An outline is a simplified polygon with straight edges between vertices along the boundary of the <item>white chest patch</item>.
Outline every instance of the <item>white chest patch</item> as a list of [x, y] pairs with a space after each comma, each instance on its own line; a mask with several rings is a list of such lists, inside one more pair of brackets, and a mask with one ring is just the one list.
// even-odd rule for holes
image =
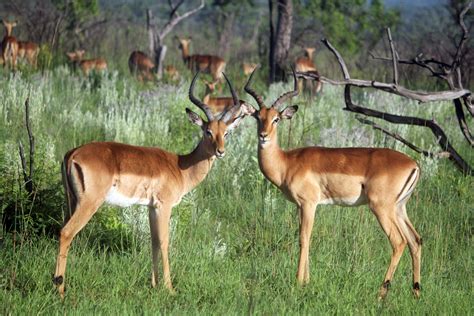
[[109, 191], [106, 196], [105, 202], [109, 204], [124, 207], [128, 207], [132, 205], [138, 204], [139, 205], [149, 205], [150, 201], [147, 199], [143, 199], [139, 197], [129, 197], [124, 195], [117, 190], [116, 187], [112, 187]]

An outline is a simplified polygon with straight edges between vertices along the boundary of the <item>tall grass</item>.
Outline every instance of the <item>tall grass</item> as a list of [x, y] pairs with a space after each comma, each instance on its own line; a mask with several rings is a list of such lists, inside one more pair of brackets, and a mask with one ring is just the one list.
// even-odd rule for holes
[[[51, 281], [57, 253], [57, 240], [47, 235], [5, 234], [0, 245], [0, 311], [4, 314], [154, 314], [158, 313], [187, 314], [253, 314], [336, 313], [353, 314], [406, 313], [472, 314], [472, 266], [473, 180], [460, 175], [449, 162], [422, 158], [394, 141], [360, 124], [352, 114], [343, 111], [342, 89], [326, 86], [321, 96], [311, 103], [302, 97], [293, 101], [301, 106], [291, 123], [286, 121], [280, 129], [280, 144], [285, 148], [310, 145], [341, 146], [386, 146], [405, 152], [419, 161], [422, 169], [422, 178], [408, 206], [409, 215], [424, 241], [422, 260], [422, 299], [414, 300], [411, 295], [411, 263], [407, 250], [402, 258], [387, 299], [380, 303], [375, 298], [389, 262], [391, 250], [389, 242], [367, 207], [345, 208], [330, 206], [318, 207], [311, 248], [311, 283], [304, 287], [297, 286], [295, 281], [298, 253], [298, 219], [293, 206], [260, 173], [256, 159], [256, 123], [248, 117], [228, 140], [225, 159], [217, 161], [205, 181], [174, 208], [171, 226], [171, 269], [177, 295], [172, 296], [162, 287], [150, 289], [151, 255], [146, 209], [139, 207], [123, 209], [103, 207], [73, 242], [68, 261], [65, 302], [60, 301]], [[2, 172], [0, 191], [2, 209], [14, 199], [19, 211], [24, 207], [20, 164], [17, 151], [18, 139], [27, 144], [23, 102], [29, 95], [34, 133], [37, 141], [37, 187], [59, 191], [54, 197], [57, 208], [50, 216], [59, 223], [64, 205], [60, 183], [60, 161], [67, 150], [86, 142], [105, 140], [159, 147], [179, 153], [191, 152], [200, 137], [199, 130], [187, 121], [184, 108], [193, 106], [187, 99], [188, 80], [176, 85], [140, 85], [129, 78], [113, 73], [90, 79], [71, 75], [65, 67], [43, 74], [6, 76], [1, 79], [0, 128], [0, 168]], [[455, 144], [470, 162], [474, 161], [472, 150], [463, 145], [451, 105], [447, 103], [421, 105], [381, 93], [359, 93], [356, 101], [381, 110], [435, 118], [445, 125]], [[423, 146], [436, 148], [431, 134], [421, 129], [401, 126], [388, 127]], [[262, 94], [270, 103], [290, 86], [277, 84]], [[33, 205], [29, 213], [42, 210]]]

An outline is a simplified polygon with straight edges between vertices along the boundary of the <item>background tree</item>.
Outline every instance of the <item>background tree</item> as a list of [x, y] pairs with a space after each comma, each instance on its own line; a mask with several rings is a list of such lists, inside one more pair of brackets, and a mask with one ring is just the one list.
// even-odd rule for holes
[[[293, 4], [292, 0], [279, 0], [275, 1], [269, 0], [269, 12], [270, 34], [270, 52], [269, 61], [270, 67], [269, 82], [272, 83], [276, 81], [280, 81], [285, 79], [285, 69], [287, 65], [287, 60], [291, 43], [291, 36], [293, 24]], [[277, 8], [277, 22], [276, 33], [273, 22], [274, 8], [276, 4]]]

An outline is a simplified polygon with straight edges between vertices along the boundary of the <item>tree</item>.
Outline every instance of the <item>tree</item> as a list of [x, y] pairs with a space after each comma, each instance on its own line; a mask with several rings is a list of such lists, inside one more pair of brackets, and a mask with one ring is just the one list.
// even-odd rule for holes
[[305, 28], [310, 28], [314, 25], [318, 26], [322, 28], [323, 37], [327, 37], [347, 55], [353, 56], [360, 51], [364, 46], [371, 50], [379, 40], [383, 32], [384, 27], [389, 27], [394, 30], [400, 21], [400, 12], [395, 9], [386, 9], [381, 0], [373, 0], [369, 2], [365, 0], [335, 0], [331, 1], [321, 0], [296, 0], [295, 9], [298, 15], [308, 19], [309, 25]]
[[167, 49], [166, 45], [164, 45], [164, 39], [178, 23], [194, 14], [203, 8], [204, 8], [204, 0], [201, 0], [199, 6], [186, 12], [183, 14], [179, 14], [178, 11], [183, 4], [185, 0], [178, 0], [175, 4], [173, 0], [169, 0], [168, 2], [170, 10], [168, 21], [163, 26], [160, 30], [156, 30], [156, 26], [152, 23], [152, 12], [149, 8], [147, 11], [147, 27], [149, 38], [150, 51], [155, 61], [157, 76], [160, 80], [162, 76], [163, 66], [163, 61], [165, 57]]
[[291, 42], [291, 36], [293, 24], [293, 4], [292, 0], [276, 0], [278, 15], [276, 33], [275, 32], [273, 21], [273, 11], [275, 2], [273, 0], [269, 0], [269, 9], [270, 17], [269, 15], [270, 31], [270, 49], [269, 60], [270, 68], [269, 81], [270, 83], [283, 80], [285, 79], [285, 69]]

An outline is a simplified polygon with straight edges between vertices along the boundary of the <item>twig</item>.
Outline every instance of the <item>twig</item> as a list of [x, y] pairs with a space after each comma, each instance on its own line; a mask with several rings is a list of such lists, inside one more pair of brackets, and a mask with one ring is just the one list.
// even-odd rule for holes
[[395, 85], [398, 85], [398, 70], [397, 66], [398, 64], [397, 57], [397, 53], [395, 49], [391, 34], [390, 28], [388, 28], [386, 29], [391, 51], [392, 56], [393, 72], [393, 77], [394, 75], [393, 81]]

